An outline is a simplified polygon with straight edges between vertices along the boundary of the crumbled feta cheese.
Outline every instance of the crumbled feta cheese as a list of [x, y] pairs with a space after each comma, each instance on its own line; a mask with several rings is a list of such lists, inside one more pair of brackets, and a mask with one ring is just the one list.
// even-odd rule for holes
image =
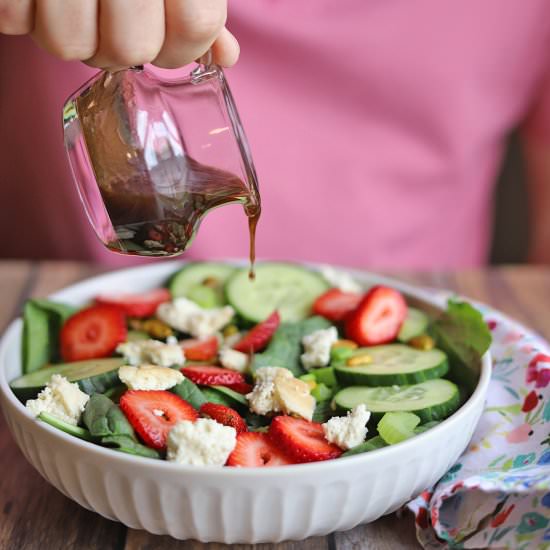
[[232, 348], [236, 343], [240, 341], [242, 337], [242, 333], [241, 332], [237, 332], [228, 336], [224, 337], [223, 342], [223, 346], [221, 347], [228, 348]]
[[242, 373], [246, 371], [248, 367], [249, 359], [248, 355], [239, 351], [229, 348], [222, 348], [219, 353], [219, 359], [222, 366], [228, 369], [236, 371]]
[[126, 361], [131, 365], [135, 366], [152, 363], [164, 367], [168, 367], [174, 365], [183, 365], [185, 362], [185, 356], [181, 346], [176, 343], [164, 343], [157, 340], [146, 340], [122, 343], [117, 346], [116, 351], [124, 356]]
[[200, 418], [194, 422], [188, 421], [180, 421], [170, 430], [167, 440], [167, 460], [188, 465], [224, 465], [236, 444], [236, 431], [233, 427], [225, 426], [211, 419]]
[[339, 339], [336, 327], [327, 328], [315, 331], [303, 337], [302, 342], [304, 348], [304, 352], [301, 356], [301, 360], [304, 367], [308, 370], [312, 368], [327, 366], [330, 362], [330, 353], [332, 345]]
[[327, 282], [334, 287], [339, 289], [344, 292], [362, 292], [362, 287], [351, 276], [348, 272], [338, 270], [330, 266], [323, 266], [321, 269], [321, 273]]
[[315, 405], [315, 400], [310, 394], [310, 387], [306, 382], [296, 379], [288, 369], [277, 367], [262, 367], [256, 371], [256, 378], [254, 387], [252, 392], [246, 395], [251, 411], [257, 414], [264, 415], [274, 412], [282, 412], [289, 415], [296, 415], [311, 421]]
[[171, 335], [166, 338], [166, 344], [167, 344], [171, 345], [178, 344], [178, 340], [175, 336]]
[[54, 374], [43, 390], [38, 395], [36, 399], [27, 401], [26, 406], [34, 416], [38, 416], [42, 411], [50, 414], [69, 424], [76, 425], [78, 424], [85, 406], [89, 399], [89, 395], [81, 391], [77, 383], [71, 383], [64, 377], [58, 374]]
[[329, 442], [335, 444], [344, 450], [350, 449], [362, 443], [366, 439], [367, 429], [366, 425], [370, 417], [370, 413], [364, 404], [360, 404], [353, 408], [352, 411], [348, 411], [347, 416], [343, 417], [334, 417], [330, 419], [322, 425], [325, 437]]
[[234, 315], [233, 307], [227, 306], [220, 308], [204, 309], [186, 298], [180, 297], [171, 302], [160, 304], [156, 313], [158, 318], [177, 330], [191, 334], [194, 338], [204, 339], [214, 335], [231, 321]]
[[180, 383], [184, 378], [183, 374], [179, 371], [171, 368], [154, 365], [142, 365], [138, 367], [132, 366], [123, 366], [118, 369], [118, 378], [131, 390], [166, 390]]

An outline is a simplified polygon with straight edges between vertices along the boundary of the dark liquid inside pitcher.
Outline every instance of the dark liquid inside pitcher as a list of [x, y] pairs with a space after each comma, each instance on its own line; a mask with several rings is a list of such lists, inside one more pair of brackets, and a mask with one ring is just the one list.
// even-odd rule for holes
[[[245, 171], [247, 182], [232, 172], [200, 162], [187, 153], [182, 137], [177, 135], [174, 114], [168, 103], [171, 96], [155, 82], [148, 80], [147, 75], [127, 71], [121, 74], [104, 75], [74, 99], [74, 103], [89, 160], [111, 229], [102, 233], [102, 240], [109, 249], [119, 253], [152, 257], [179, 255], [189, 247], [204, 216], [212, 209], [231, 203], [241, 203], [249, 222], [251, 274], [255, 255], [255, 232], [261, 209], [254, 168]], [[215, 71], [202, 78], [220, 79], [221, 89], [229, 104], [228, 109], [238, 124], [237, 137], [244, 140], [230, 94], [222, 74]], [[147, 118], [145, 130], [139, 119], [145, 111]], [[136, 105], [140, 100], [150, 111], [140, 110]]]

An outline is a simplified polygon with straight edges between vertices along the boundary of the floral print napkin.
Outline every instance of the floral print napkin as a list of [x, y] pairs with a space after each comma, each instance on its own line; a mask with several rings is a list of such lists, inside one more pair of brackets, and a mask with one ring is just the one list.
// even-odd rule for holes
[[500, 313], [485, 306], [474, 304], [482, 313], [494, 336], [491, 350], [493, 361], [493, 371], [485, 410], [469, 446], [459, 460], [435, 486], [407, 505], [415, 514], [418, 539], [424, 548], [430, 550], [484, 548], [523, 550], [550, 550], [550, 346], [542, 338]]

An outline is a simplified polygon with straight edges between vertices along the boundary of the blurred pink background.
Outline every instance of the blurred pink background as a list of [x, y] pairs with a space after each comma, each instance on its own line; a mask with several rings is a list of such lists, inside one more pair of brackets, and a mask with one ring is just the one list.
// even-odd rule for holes
[[[494, 193], [511, 132], [522, 124], [527, 131], [544, 139], [550, 136], [550, 4], [544, 0], [532, 0], [528, 8], [514, 0], [487, 0], [482, 3], [384, 2], [345, 1], [231, 0], [228, 26], [240, 41], [242, 53], [238, 65], [227, 73], [252, 149], [259, 177], [264, 210], [258, 230], [258, 257], [330, 262], [372, 268], [446, 269], [480, 266], [489, 260], [492, 241], [495, 260], [520, 260], [525, 246], [525, 199], [517, 151], [509, 158], [503, 186], [495, 204]], [[73, 185], [63, 147], [60, 112], [65, 99], [96, 71], [78, 63], [60, 62], [37, 48], [29, 38], [0, 36], [0, 203], [1, 257], [87, 259], [110, 265], [132, 265], [144, 260], [116, 256], [102, 247], [85, 218]], [[247, 222], [239, 205], [219, 209], [208, 216], [186, 258], [245, 257], [248, 246]], [[502, 206], [495, 224], [494, 205]]]

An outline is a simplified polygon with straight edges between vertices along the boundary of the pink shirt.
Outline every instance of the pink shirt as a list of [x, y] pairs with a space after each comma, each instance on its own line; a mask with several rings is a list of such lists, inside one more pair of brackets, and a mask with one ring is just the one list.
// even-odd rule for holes
[[[258, 230], [259, 257], [329, 262], [375, 268], [444, 269], [484, 264], [490, 239], [492, 190], [508, 132], [528, 118], [531, 133], [550, 138], [550, 3], [546, 0], [419, 1], [325, 0], [231, 0], [228, 26], [241, 42], [241, 62], [227, 73], [252, 149], [260, 181], [264, 211]], [[98, 244], [85, 218], [72, 183], [61, 139], [61, 108], [64, 100], [94, 72], [80, 63], [63, 63], [38, 50], [27, 38], [0, 37], [0, 205], [1, 253], [5, 256], [91, 259], [112, 265], [135, 264], [137, 259], [117, 257]], [[249, 241], [246, 220], [238, 205], [217, 209], [206, 218], [187, 258], [245, 257]]]

